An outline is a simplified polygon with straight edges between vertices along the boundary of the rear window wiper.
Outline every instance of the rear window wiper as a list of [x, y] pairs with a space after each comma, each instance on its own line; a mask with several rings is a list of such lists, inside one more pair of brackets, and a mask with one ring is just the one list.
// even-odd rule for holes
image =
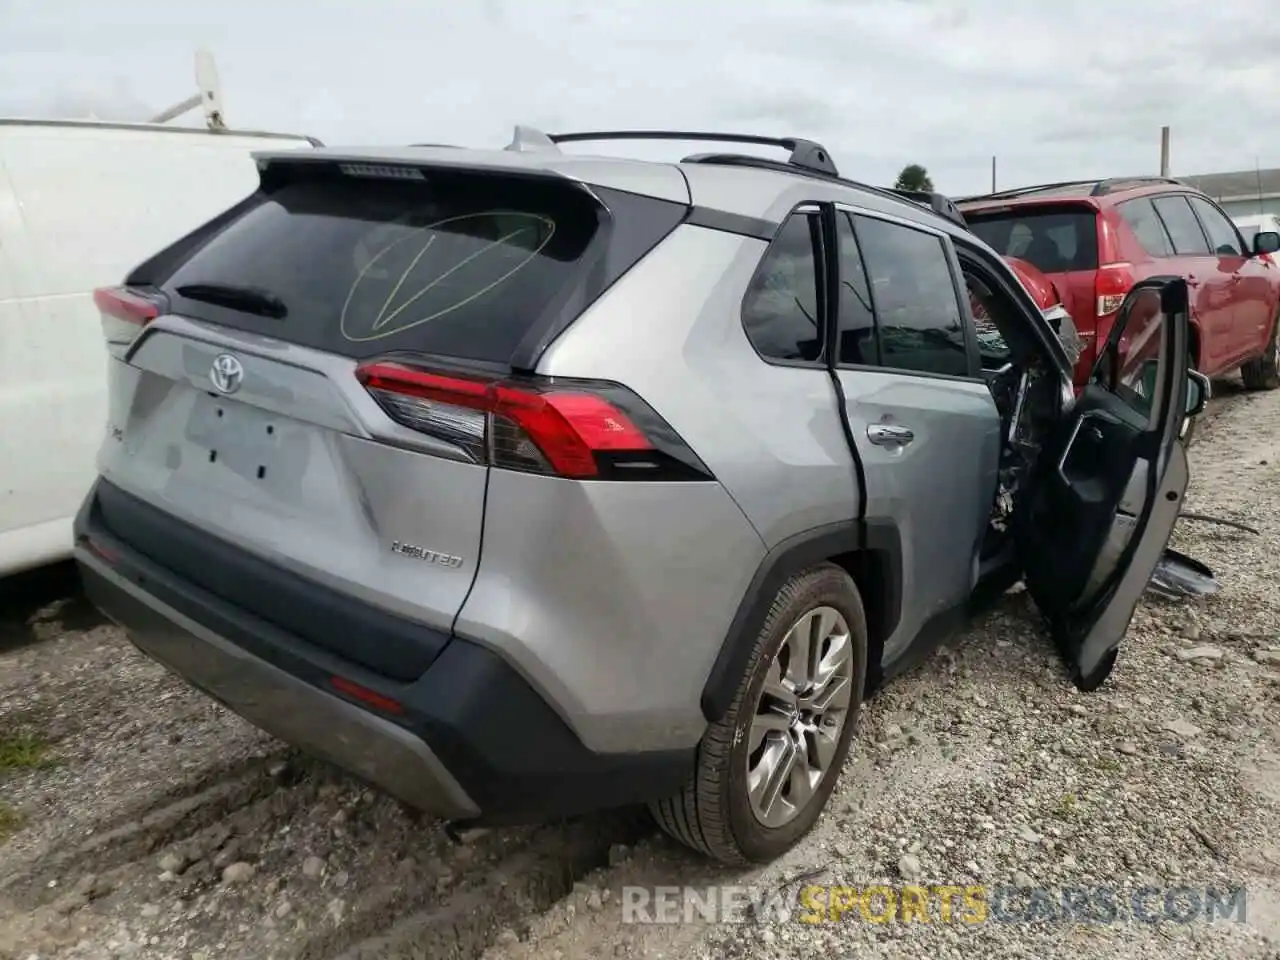
[[218, 283], [192, 283], [178, 286], [175, 291], [183, 297], [256, 314], [275, 319], [284, 319], [288, 314], [288, 308], [282, 299], [270, 291], [257, 287]]

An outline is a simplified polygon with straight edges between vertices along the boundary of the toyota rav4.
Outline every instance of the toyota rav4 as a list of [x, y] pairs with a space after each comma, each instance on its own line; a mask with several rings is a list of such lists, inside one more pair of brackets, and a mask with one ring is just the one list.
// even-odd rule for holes
[[1280, 249], [1280, 233], [1254, 230], [1248, 239], [1213, 200], [1188, 185], [1167, 178], [1143, 177], [1068, 182], [1023, 187], [958, 202], [972, 230], [1000, 253], [1030, 260], [1060, 291], [1086, 346], [1075, 374], [1083, 384], [1125, 297], [1136, 282], [1152, 276], [1183, 276], [1191, 290], [1189, 352], [1192, 367], [1215, 379], [1239, 367], [1247, 389], [1280, 388], [1280, 343], [1277, 338], [1280, 309], [1280, 267], [1270, 255]]
[[[1207, 382], [1188, 374], [1187, 287], [1178, 277], [1147, 277], [1128, 290], [1089, 383], [1075, 395], [1069, 356], [1020, 278], [939, 195], [925, 203], [841, 178], [825, 149], [808, 141], [682, 133], [545, 135], [522, 128], [508, 149], [418, 148], [259, 154], [260, 189], [97, 295], [110, 355], [110, 399], [98, 481], [78, 514], [76, 555], [90, 596], [144, 652], [263, 729], [335, 763], [416, 807], [456, 822], [532, 821], [645, 802], [669, 833], [715, 859], [764, 862], [789, 849], [815, 822], [841, 773], [864, 697], [1020, 579], [1026, 584], [1077, 687], [1091, 690], [1108, 677], [1137, 602], [1171, 533], [1188, 478], [1178, 425], [1207, 398]], [[780, 145], [788, 161], [717, 152], [665, 163], [572, 155], [561, 141], [654, 137]], [[973, 303], [999, 336], [978, 336]]]

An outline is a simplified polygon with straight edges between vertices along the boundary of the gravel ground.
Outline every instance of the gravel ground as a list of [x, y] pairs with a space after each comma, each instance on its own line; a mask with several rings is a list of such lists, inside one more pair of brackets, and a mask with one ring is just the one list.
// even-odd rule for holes
[[[800, 848], [769, 868], [737, 874], [710, 867], [658, 836], [643, 820], [626, 814], [460, 838], [255, 731], [136, 654], [61, 583], [0, 583], [0, 959], [116, 957], [438, 958], [769, 957], [1280, 957], [1280, 855], [1270, 834], [1280, 802], [1280, 756], [1271, 709], [1280, 686], [1280, 601], [1271, 587], [1280, 571], [1280, 527], [1269, 506], [1280, 498], [1280, 394], [1246, 395], [1225, 384], [1193, 451], [1192, 509], [1253, 524], [1261, 537], [1190, 521], [1181, 524], [1175, 544], [1214, 567], [1224, 585], [1221, 595], [1194, 603], [1149, 602], [1139, 611], [1113, 679], [1095, 695], [1075, 694], [1019, 593], [872, 703], [829, 814]], [[1078, 923], [802, 923], [772, 914], [761, 923], [623, 924], [624, 887], [744, 885], [789, 901], [799, 884], [901, 884], [904, 877], [921, 884], [1109, 888], [1247, 886], [1247, 923]]]

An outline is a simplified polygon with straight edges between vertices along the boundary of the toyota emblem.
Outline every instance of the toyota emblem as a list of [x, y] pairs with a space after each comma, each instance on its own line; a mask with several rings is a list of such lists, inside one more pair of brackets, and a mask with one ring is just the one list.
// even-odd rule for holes
[[243, 383], [244, 371], [242, 364], [235, 356], [228, 354], [221, 354], [216, 357], [212, 364], [209, 376], [212, 383], [217, 390], [224, 394], [231, 394], [237, 391]]

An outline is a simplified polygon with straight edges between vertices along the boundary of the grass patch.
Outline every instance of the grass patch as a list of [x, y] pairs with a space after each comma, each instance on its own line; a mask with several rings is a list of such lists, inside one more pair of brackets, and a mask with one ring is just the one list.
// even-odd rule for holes
[[1053, 813], [1055, 817], [1061, 820], [1070, 820], [1076, 818], [1081, 812], [1078, 798], [1073, 794], [1068, 793], [1062, 797]]
[[21, 827], [23, 822], [21, 815], [10, 806], [0, 803], [0, 842], [4, 841]]
[[48, 758], [49, 744], [33, 736], [24, 734], [22, 735], [0, 735], [0, 772], [41, 769], [51, 766], [53, 762]]

